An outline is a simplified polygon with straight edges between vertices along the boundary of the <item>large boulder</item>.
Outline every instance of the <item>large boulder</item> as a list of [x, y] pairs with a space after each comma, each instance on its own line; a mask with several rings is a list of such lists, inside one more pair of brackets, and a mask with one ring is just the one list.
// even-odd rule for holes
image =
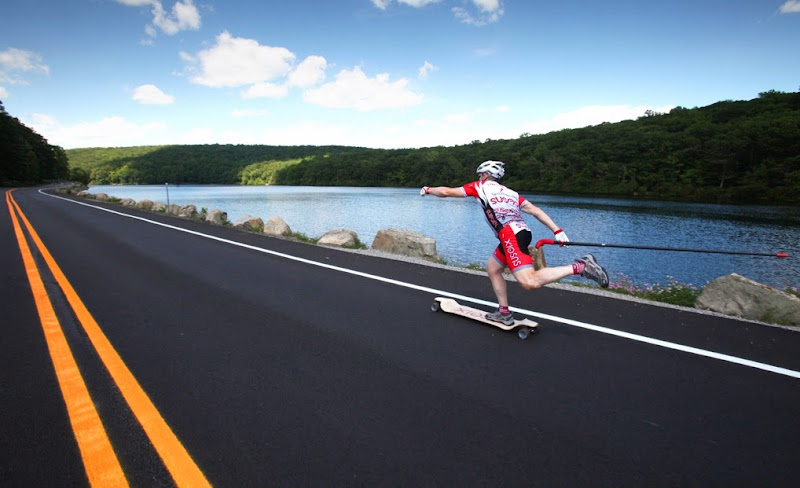
[[221, 210], [215, 209], [207, 213], [206, 217], [206, 221], [216, 225], [224, 225], [227, 221], [227, 213]]
[[233, 225], [238, 228], [243, 229], [241, 230], [260, 232], [264, 227], [264, 223], [262, 219], [258, 217], [254, 217], [249, 215], [245, 215], [236, 220]]
[[193, 219], [197, 217], [198, 214], [196, 206], [192, 204], [186, 204], [188, 205], [181, 206], [178, 210], [177, 215], [180, 217]]
[[279, 217], [270, 217], [264, 225], [263, 233], [268, 235], [277, 236], [288, 236], [291, 234], [291, 230], [284, 220]]
[[151, 206], [150, 210], [154, 212], [166, 212], [167, 210], [167, 205], [161, 202], [153, 202], [152, 206]]
[[436, 243], [434, 239], [413, 231], [403, 229], [391, 228], [378, 231], [372, 245], [373, 249], [389, 253], [423, 258], [431, 260], [441, 260], [436, 249]]
[[147, 211], [151, 211], [153, 208], [154, 202], [150, 200], [145, 199], [138, 202], [138, 206], [139, 208]]
[[135, 200], [134, 200], [130, 198], [123, 198], [119, 203], [120, 205], [128, 207], [134, 207], [137, 205]]
[[110, 199], [111, 198], [108, 194], [100, 192], [94, 195], [95, 200], [100, 201], [106, 201]]
[[317, 244], [322, 245], [351, 248], [355, 247], [358, 242], [358, 237], [356, 233], [352, 231], [344, 229], [338, 229], [326, 233], [318, 240]]
[[737, 274], [732, 274], [714, 280], [703, 288], [695, 304], [697, 308], [706, 309], [725, 314], [749, 319], [795, 326], [800, 326], [800, 298], [756, 282]]

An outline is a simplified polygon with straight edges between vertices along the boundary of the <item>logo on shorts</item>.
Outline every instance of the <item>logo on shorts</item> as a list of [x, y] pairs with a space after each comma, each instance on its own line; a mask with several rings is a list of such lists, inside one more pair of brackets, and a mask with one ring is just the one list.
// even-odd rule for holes
[[509, 260], [512, 268], [514, 268], [522, 265], [522, 262], [514, 246], [512, 239], [505, 239], [504, 242], [507, 257]]

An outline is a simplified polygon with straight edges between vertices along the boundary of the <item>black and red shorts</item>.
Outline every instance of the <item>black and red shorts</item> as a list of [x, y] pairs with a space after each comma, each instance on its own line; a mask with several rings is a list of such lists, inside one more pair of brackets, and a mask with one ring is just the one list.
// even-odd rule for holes
[[528, 230], [521, 230], [515, 234], [511, 226], [506, 226], [499, 232], [498, 236], [500, 243], [494, 252], [493, 257], [513, 272], [520, 269], [533, 266], [533, 261], [529, 253], [528, 248], [532, 241], [532, 233]]

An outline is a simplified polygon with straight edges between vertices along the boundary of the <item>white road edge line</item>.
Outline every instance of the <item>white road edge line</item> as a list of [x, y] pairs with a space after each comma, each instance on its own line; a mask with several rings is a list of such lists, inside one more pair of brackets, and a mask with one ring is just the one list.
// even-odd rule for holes
[[[445, 291], [400, 281], [298, 257], [182, 228], [78, 201], [46, 193], [40, 189], [39, 193], [55, 198], [129, 218], [244, 248], [307, 264], [419, 291], [449, 297], [467, 302], [492, 307], [496, 307], [496, 303], [478, 299]], [[622, 338], [695, 355], [732, 363], [794, 378], [800, 379], [800, 371], [793, 370], [702, 349], [661, 340], [560, 317], [515, 307], [510, 307], [514, 311], [539, 318]]]

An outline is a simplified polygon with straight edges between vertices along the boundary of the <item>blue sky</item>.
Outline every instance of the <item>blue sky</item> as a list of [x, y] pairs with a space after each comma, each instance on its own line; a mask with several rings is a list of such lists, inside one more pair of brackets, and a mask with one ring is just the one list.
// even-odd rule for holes
[[676, 106], [693, 108], [724, 100], [749, 100], [766, 90], [797, 91], [800, 87], [800, 0], [678, 0], [653, 2], [638, 0], [314, 0], [261, 1], [249, 0], [26, 0], [4, 6], [0, 34], [0, 97], [7, 111], [53, 143], [66, 148], [211, 143], [290, 145], [344, 145], [386, 148], [449, 146], [636, 118], [648, 110], [665, 112]]

